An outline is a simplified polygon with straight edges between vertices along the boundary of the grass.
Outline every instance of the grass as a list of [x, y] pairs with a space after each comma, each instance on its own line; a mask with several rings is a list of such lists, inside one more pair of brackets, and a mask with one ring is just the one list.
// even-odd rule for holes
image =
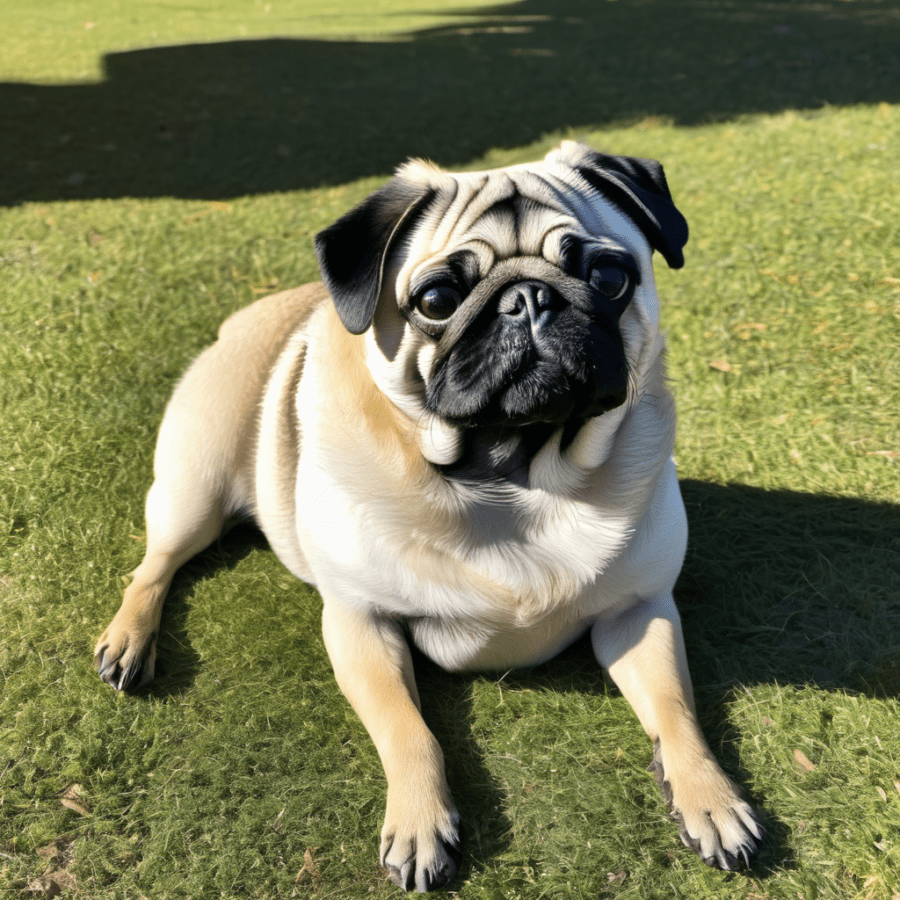
[[[898, 432], [900, 284], [900, 126], [897, 4], [858, 1], [817, 5], [525, 2], [484, 10], [419, 3], [343, 4], [331, 11], [298, 0], [280, 5], [193, 4], [190, 9], [144, 3], [139, 22], [126, 5], [62, 4], [4, 10], [3, 167], [0, 189], [0, 897], [177, 898], [396, 898], [375, 864], [385, 787], [372, 743], [337, 690], [320, 640], [317, 595], [288, 576], [255, 531], [240, 527], [183, 570], [164, 615], [159, 679], [137, 696], [119, 696], [101, 684], [89, 665], [94, 640], [118, 606], [124, 575], [139, 562], [154, 435], [172, 384], [228, 313], [265, 293], [315, 278], [311, 235], [379, 183], [404, 155], [425, 152], [448, 164], [474, 166], [532, 159], [565, 135], [614, 151], [660, 158], [692, 230], [684, 271], [657, 271], [680, 417], [677, 454], [691, 526], [691, 550], [678, 589], [701, 716], [715, 752], [767, 813], [771, 836], [758, 865], [744, 876], [709, 871], [679, 844], [647, 767], [650, 749], [626, 703], [606, 684], [584, 643], [534, 672], [455, 677], [418, 660], [426, 716], [441, 741], [466, 831], [466, 862], [450, 892], [462, 898], [663, 898], [875, 900], [900, 896], [900, 505]], [[638, 23], [653, 54], [626, 54]]]

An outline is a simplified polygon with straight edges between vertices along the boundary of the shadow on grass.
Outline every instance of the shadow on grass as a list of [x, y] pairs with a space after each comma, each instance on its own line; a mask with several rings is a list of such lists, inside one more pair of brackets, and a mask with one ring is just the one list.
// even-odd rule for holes
[[506, 797], [485, 762], [484, 751], [471, 726], [471, 692], [473, 676], [466, 674], [449, 674], [418, 651], [413, 652], [417, 684], [420, 691], [424, 719], [435, 736], [444, 754], [448, 782], [462, 822], [463, 855], [459, 871], [450, 888], [458, 887], [508, 847], [511, 824], [504, 811]]
[[804, 494], [783, 490], [767, 491], [741, 485], [718, 486], [690, 480], [681, 482], [691, 530], [688, 554], [676, 593], [685, 627], [689, 652], [703, 662], [697, 665], [699, 683], [718, 685], [770, 682], [857, 691], [872, 695], [900, 696], [896, 637], [900, 634], [900, 506], [855, 499]]
[[492, 148], [527, 145], [551, 131], [660, 117], [688, 125], [750, 113], [900, 100], [900, 9], [876, 0], [822, 0], [816, 3], [643, 0], [522, 0], [473, 11], [467, 25], [439, 25], [386, 41], [265, 39], [153, 48], [114, 53], [105, 58], [106, 80], [95, 84], [0, 84], [0, 205], [33, 200], [168, 196], [211, 199], [344, 183], [365, 176], [386, 174], [408, 156], [427, 156], [444, 165], [466, 164]]
[[248, 523], [241, 523], [230, 529], [209, 548], [184, 565], [176, 574], [165, 602], [157, 645], [156, 671], [153, 681], [135, 692], [136, 697], [142, 695], [163, 698], [179, 695], [190, 689], [199, 671], [200, 659], [192, 644], [187, 626], [195, 585], [199, 582], [236, 568], [243, 559], [255, 549], [268, 549], [268, 542], [260, 530]]

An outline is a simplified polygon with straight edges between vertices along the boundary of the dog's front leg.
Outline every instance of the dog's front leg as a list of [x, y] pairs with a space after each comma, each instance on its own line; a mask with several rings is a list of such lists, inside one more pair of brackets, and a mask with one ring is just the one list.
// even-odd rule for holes
[[709, 865], [731, 870], [748, 864], [757, 851], [764, 832], [751, 807], [739, 797], [738, 792], [716, 762], [703, 737], [697, 721], [679, 616], [670, 593], [640, 602], [614, 619], [596, 621], [592, 631], [593, 647], [599, 662], [605, 667], [635, 711], [646, 732], [655, 743], [652, 769], [679, 824], [681, 839]]
[[429, 891], [450, 882], [459, 865], [459, 820], [446, 783], [442, 750], [421, 717], [410, 650], [397, 622], [358, 611], [326, 596], [323, 614], [323, 634], [338, 684], [371, 736], [379, 754], [388, 782], [386, 817], [381, 837], [381, 860], [393, 882], [406, 890]]

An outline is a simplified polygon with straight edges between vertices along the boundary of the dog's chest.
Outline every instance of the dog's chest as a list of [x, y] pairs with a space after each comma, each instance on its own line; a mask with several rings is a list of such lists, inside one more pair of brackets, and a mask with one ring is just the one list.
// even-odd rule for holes
[[634, 523], [603, 509], [596, 497], [560, 499], [511, 484], [501, 484], [451, 497], [447, 493], [404, 490], [387, 476], [362, 493], [327, 477], [319, 467], [317, 479], [305, 479], [305, 511], [314, 513], [314, 527], [303, 529], [320, 588], [332, 581], [341, 584], [344, 597], [351, 583], [359, 603], [403, 619], [454, 621], [454, 628], [525, 629], [553, 614], [571, 623], [581, 616], [583, 595], [596, 592], [597, 577], [625, 548]]
[[[488, 499], [471, 507], [464, 518], [459, 541], [453, 551], [459, 565], [471, 567], [499, 586], [499, 590], [486, 599], [505, 624], [527, 627], [553, 613], [561, 613], [570, 619], [579, 615], [580, 601], [586, 590], [595, 590], [597, 578], [627, 545], [633, 524], [625, 517], [609, 515], [594, 498], [563, 498], [513, 486], [509, 498]], [[461, 598], [460, 602], [464, 609], [467, 601]]]
[[554, 656], [588, 627], [598, 602], [597, 575], [627, 540], [627, 534], [606, 524], [604, 533], [584, 510], [545, 510], [546, 522], [497, 500], [475, 505], [458, 525], [440, 534], [428, 529], [414, 528], [392, 545], [371, 546], [367, 569], [368, 598], [383, 611], [405, 622], [414, 643], [435, 662], [450, 670], [518, 667], [536, 664]]

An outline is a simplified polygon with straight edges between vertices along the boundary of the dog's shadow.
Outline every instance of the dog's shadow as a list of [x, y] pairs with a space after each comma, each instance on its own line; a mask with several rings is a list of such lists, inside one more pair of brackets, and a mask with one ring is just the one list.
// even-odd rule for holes
[[507, 848], [512, 825], [504, 810], [507, 800], [504, 790], [492, 772], [485, 758], [485, 750], [472, 728], [472, 693], [473, 680], [480, 677], [467, 674], [449, 674], [415, 649], [413, 653], [416, 676], [425, 719], [442, 749], [445, 760], [448, 783], [462, 822], [463, 855], [461, 866], [453, 884], [458, 885], [470, 878], [472, 873], [487, 865]]
[[[712, 747], [729, 775], [746, 788], [751, 780], [738, 761], [739, 736], [728, 723], [725, 706], [738, 687], [762, 683], [800, 685], [878, 696], [900, 695], [900, 658], [895, 637], [900, 633], [900, 507], [892, 504], [733, 485], [723, 486], [687, 480], [681, 483], [691, 531], [687, 558], [676, 589], [701, 722]], [[461, 878], [504, 852], [511, 826], [504, 812], [506, 798], [471, 727], [473, 679], [481, 676], [449, 675], [418, 654], [415, 662], [425, 718], [444, 750], [450, 784], [463, 819], [466, 849]], [[158, 697], [181, 693], [190, 687], [201, 665], [186, 626], [195, 584], [204, 578], [225, 577], [253, 550], [267, 547], [264, 537], [250, 525], [236, 528], [179, 572], [163, 615], [157, 679], [141, 691]], [[509, 676], [513, 685], [528, 689], [593, 692], [613, 690], [600, 676], [588, 639], [582, 639], [548, 664]], [[752, 871], [757, 878], [792, 864], [787, 827], [766, 810], [765, 798], [751, 795], [751, 799], [762, 808], [769, 836]]]
[[154, 679], [149, 684], [134, 690], [136, 697], [151, 696], [158, 699], [165, 699], [183, 694], [191, 688], [200, 670], [201, 658], [193, 644], [188, 623], [195, 593], [201, 583], [209, 579], [225, 577], [255, 550], [267, 550], [269, 545], [261, 531], [249, 522], [238, 522], [226, 530], [221, 537], [208, 548], [181, 567], [175, 575], [164, 606], [158, 639]]

